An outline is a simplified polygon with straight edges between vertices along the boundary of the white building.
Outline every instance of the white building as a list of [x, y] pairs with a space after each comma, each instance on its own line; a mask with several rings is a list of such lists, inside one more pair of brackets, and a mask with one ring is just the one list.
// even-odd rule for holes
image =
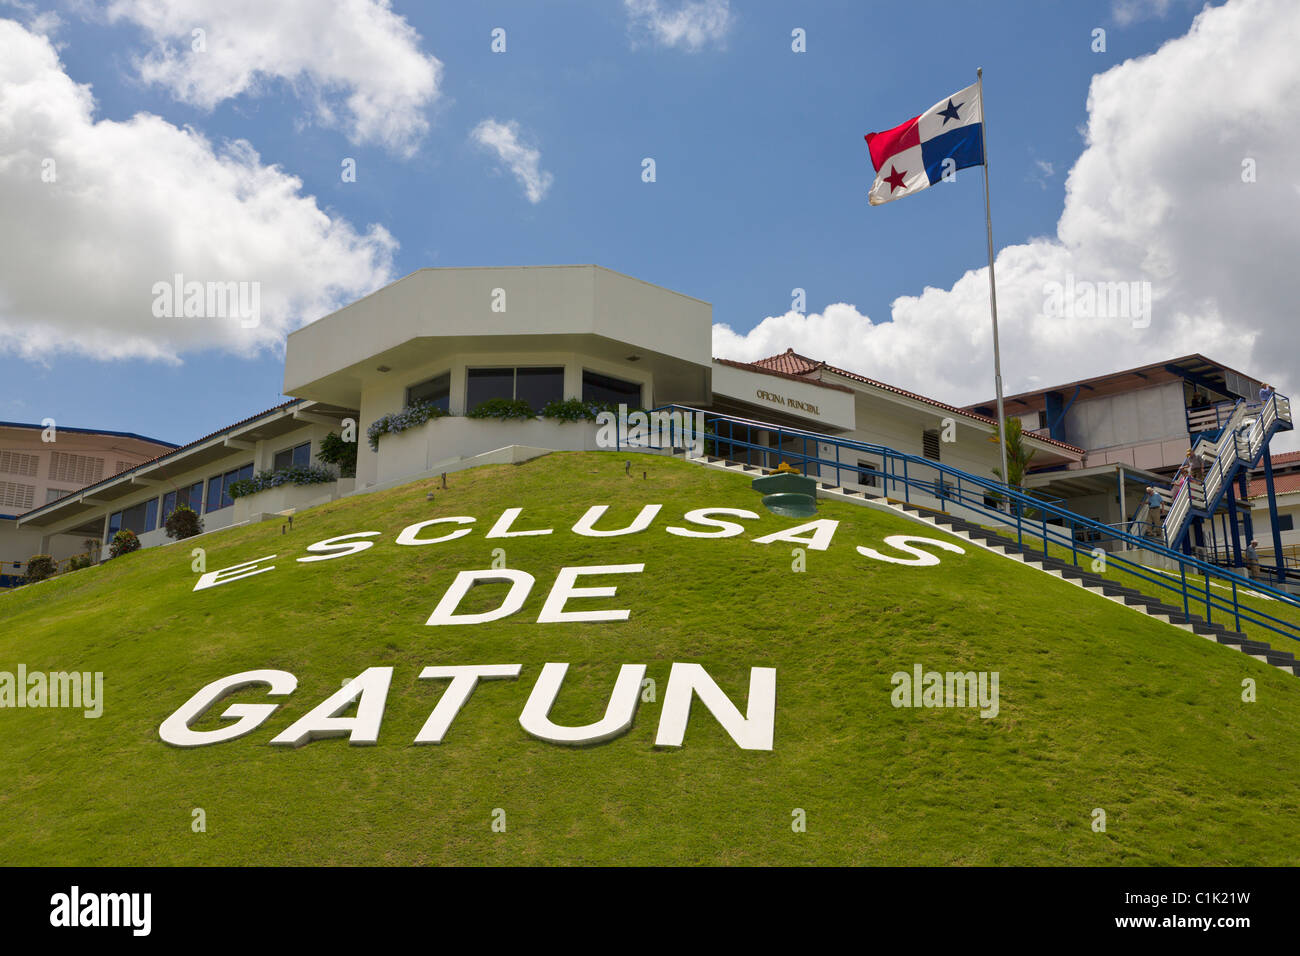
[[[466, 417], [484, 400], [525, 399], [536, 411], [553, 399], [580, 398], [649, 409], [672, 403], [736, 415], [769, 426], [751, 429], [745, 446], [724, 446], [732, 455], [774, 467], [781, 452], [807, 453], [809, 440], [787, 428], [848, 438], [927, 458], [987, 478], [1000, 459], [994, 419], [790, 352], [749, 364], [711, 356], [712, 309], [707, 303], [595, 265], [544, 267], [422, 269], [290, 334], [286, 346], [284, 391], [292, 400], [21, 514], [3, 547], [22, 559], [89, 535], [107, 541], [119, 527], [134, 530], [145, 547], [168, 543], [161, 525], [172, 508], [187, 503], [201, 512], [206, 532], [276, 516], [350, 494], [358, 494], [488, 461], [518, 460], [545, 450], [596, 450], [599, 428], [592, 422], [563, 422], [543, 417], [506, 421]], [[319, 484], [286, 485], [231, 499], [231, 482], [292, 464], [315, 463], [324, 436], [342, 432], [354, 422], [358, 448], [356, 475]], [[828, 445], [822, 452], [821, 479], [872, 494], [884, 493], [870, 453], [841, 454]], [[1085, 465], [1085, 449], [1043, 434], [1028, 437], [1038, 468], [1079, 469]], [[431, 403], [447, 416], [379, 437], [375, 449], [366, 438], [370, 425], [414, 403]], [[913, 498], [940, 507], [939, 498]]]

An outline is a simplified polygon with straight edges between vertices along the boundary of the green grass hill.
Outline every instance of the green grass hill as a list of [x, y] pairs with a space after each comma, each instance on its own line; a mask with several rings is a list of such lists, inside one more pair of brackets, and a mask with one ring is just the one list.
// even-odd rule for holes
[[[274, 520], [151, 549], [0, 596], [0, 672], [102, 671], [105, 708], [97, 720], [71, 709], [0, 708], [0, 864], [1293, 864], [1300, 856], [1300, 679], [933, 529], [870, 507], [820, 501], [818, 517], [840, 522], [826, 550], [806, 550], [802, 572], [792, 543], [753, 540], [803, 522], [766, 513], [746, 477], [659, 457], [637, 457], [630, 477], [622, 455], [558, 452], [519, 466], [487, 466], [379, 493], [345, 499], [295, 515], [291, 531]], [[654, 740], [672, 662], [699, 662], [743, 712], [751, 667], [776, 668], [774, 749], [742, 751], [697, 698], [682, 748], [656, 748]], [[628, 733], [592, 747], [564, 747], [532, 738], [518, 719], [544, 662], [571, 664], [551, 717], [560, 724], [589, 724], [603, 716], [620, 664], [645, 664], [655, 685]], [[236, 740], [185, 750], [161, 742], [158, 725], [208, 682], [262, 667], [290, 671], [299, 681], [294, 694], [274, 699], [255, 686], [222, 700], [193, 729], [224, 727], [217, 715], [231, 704], [280, 704], [263, 726]], [[394, 668], [378, 744], [358, 747], [339, 737], [287, 749], [269, 740], [371, 665]], [[490, 568], [494, 560], [537, 578], [520, 613], [494, 622], [437, 627], [424, 624], [458, 571]], [[999, 714], [983, 720], [976, 709], [893, 707], [891, 674], [925, 670], [999, 673]], [[412, 743], [448, 682], [418, 679], [425, 665], [522, 664], [518, 679], [480, 682], [439, 746]], [[644, 572], [580, 580], [580, 587], [617, 586], [616, 596], [572, 599], [570, 609], [630, 609], [627, 621], [537, 623], [560, 567], [644, 563]], [[856, 545], [893, 553], [883, 538], [895, 534], [943, 538], [966, 548], [928, 567], [865, 558]], [[699, 508], [745, 508], [761, 514], [734, 537], [701, 540], [667, 533]], [[624, 527], [646, 503], [664, 506], [647, 530], [622, 537], [579, 537], [570, 528], [595, 503], [610, 506], [597, 528]], [[474, 516], [468, 535], [425, 547], [395, 543], [404, 526], [444, 516]], [[275, 554], [274, 570], [196, 592], [192, 548], [203, 547], [208, 572]], [[362, 531], [379, 532], [368, 551], [306, 564], [312, 542]], [[515, 530], [554, 528], [553, 534], [488, 540], [487, 531], [508, 507], [522, 507]], [[494, 607], [506, 585], [483, 584], [461, 610]], [[1255, 681], [1254, 702], [1242, 700], [1245, 679]]]

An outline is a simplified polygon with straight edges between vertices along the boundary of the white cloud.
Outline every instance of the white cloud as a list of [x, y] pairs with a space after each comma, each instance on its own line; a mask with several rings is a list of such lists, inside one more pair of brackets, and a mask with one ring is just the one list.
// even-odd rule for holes
[[[1089, 95], [1085, 148], [1067, 177], [1066, 198], [1056, 235], [1002, 248], [995, 260], [1004, 381], [1010, 393], [1197, 352], [1269, 380], [1285, 393], [1300, 393], [1300, 359], [1295, 312], [1300, 296], [1300, 216], [1295, 215], [1294, 131], [1300, 123], [1300, 60], [1292, 56], [1292, 37], [1300, 34], [1300, 5], [1288, 0], [1238, 0], [1200, 13], [1187, 35], [1093, 78]], [[851, 305], [829, 306], [822, 315], [771, 317], [745, 335], [715, 328], [715, 354], [743, 358], [794, 349], [951, 402], [967, 403], [992, 397], [991, 344], [986, 267], [968, 272], [947, 289], [933, 288], [892, 302], [890, 320], [872, 324]], [[1074, 281], [1150, 281], [1153, 299], [1149, 327], [1135, 328], [1131, 318], [1067, 319], [1045, 315], [1049, 283], [1063, 283]], [[1243, 161], [1254, 160], [1257, 182], [1243, 182]], [[978, 172], [966, 183], [936, 188], [978, 188]], [[933, 189], [914, 202], [943, 200]], [[983, 224], [967, 224], [976, 235]]]
[[[383, 0], [113, 0], [105, 10], [110, 21], [131, 20], [146, 30], [155, 46], [135, 63], [143, 80], [167, 87], [178, 100], [210, 110], [225, 100], [245, 94], [256, 95], [264, 81], [285, 80], [312, 103], [318, 121], [341, 129], [356, 144], [375, 142], [404, 155], [411, 156], [430, 125], [423, 111], [439, 98], [443, 66], [438, 59], [421, 51], [419, 34]], [[203, 31], [204, 51], [193, 50], [195, 29]]]
[[[396, 242], [380, 225], [362, 234], [320, 209], [312, 197], [301, 195], [302, 181], [262, 162], [249, 143], [241, 140], [217, 148], [195, 130], [178, 128], [145, 112], [124, 122], [94, 121], [92, 92], [68, 78], [50, 41], [7, 19], [0, 22], [0, 204], [5, 221], [0, 233], [0, 351], [40, 360], [63, 351], [105, 359], [143, 358], [176, 361], [183, 352], [214, 348], [245, 355], [280, 346], [286, 332], [388, 281]], [[169, 281], [177, 271], [194, 282], [260, 282], [260, 325], [244, 329], [236, 319], [166, 319], [153, 317], [154, 283]]]
[[644, 35], [660, 45], [681, 48], [691, 52], [699, 51], [712, 42], [721, 46], [734, 21], [728, 0], [689, 0], [671, 8], [659, 0], [624, 0], [624, 6], [634, 35]]
[[39, 9], [33, 0], [0, 0], [0, 7], [8, 7], [15, 11], [15, 15], [20, 16], [23, 22], [29, 30], [52, 38], [63, 25], [63, 19], [57, 12]]
[[1118, 25], [1125, 26], [1142, 20], [1165, 17], [1172, 6], [1173, 0], [1112, 0], [1112, 16]]
[[534, 204], [539, 203], [545, 196], [553, 182], [553, 175], [541, 169], [541, 153], [537, 148], [525, 145], [521, 140], [520, 126], [516, 121], [500, 122], [494, 119], [484, 119], [471, 131], [470, 138], [477, 144], [494, 152], [501, 163], [508, 167], [524, 190], [529, 201]]

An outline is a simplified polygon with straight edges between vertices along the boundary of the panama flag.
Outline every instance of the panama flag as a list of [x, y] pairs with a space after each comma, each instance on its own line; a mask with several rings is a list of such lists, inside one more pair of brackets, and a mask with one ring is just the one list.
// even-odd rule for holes
[[869, 204], [879, 205], [924, 189], [960, 169], [984, 164], [982, 109], [979, 83], [948, 97], [921, 114], [890, 130], [865, 135], [877, 177], [869, 193]]

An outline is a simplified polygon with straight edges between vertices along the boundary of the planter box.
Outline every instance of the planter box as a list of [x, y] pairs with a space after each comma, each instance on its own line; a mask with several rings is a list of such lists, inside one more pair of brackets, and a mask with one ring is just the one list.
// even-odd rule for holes
[[520, 445], [560, 451], [599, 450], [596, 441], [598, 426], [592, 422], [565, 423], [549, 419], [510, 420], [474, 419], [458, 416], [447, 416], [399, 433], [383, 435], [379, 441], [376, 483], [383, 483], [421, 474], [448, 460], [470, 457], [511, 445]]
[[[299, 510], [330, 502], [352, 491], [355, 486], [355, 478], [340, 478], [332, 482], [303, 485], [288, 484], [268, 489], [235, 499], [230, 523], [257, 522], [290, 509]], [[206, 514], [204, 520], [206, 530], [216, 530], [209, 526]]]

